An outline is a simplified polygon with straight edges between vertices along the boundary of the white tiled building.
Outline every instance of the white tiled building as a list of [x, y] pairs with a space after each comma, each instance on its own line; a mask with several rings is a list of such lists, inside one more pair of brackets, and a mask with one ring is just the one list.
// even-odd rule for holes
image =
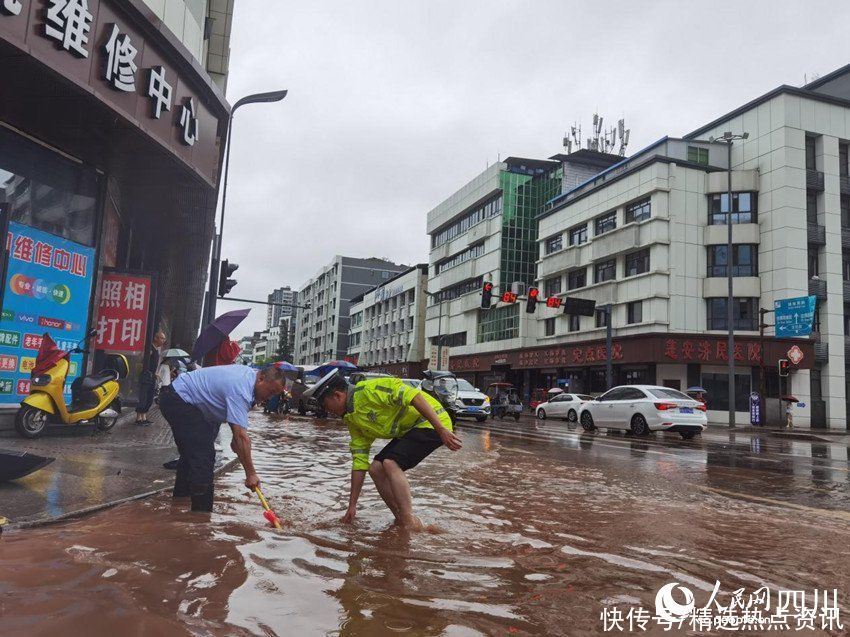
[[425, 345], [425, 318], [428, 264], [419, 264], [352, 300], [348, 355], [352, 359], [356, 359], [359, 366], [371, 370], [383, 371], [402, 377], [418, 377], [427, 356]]

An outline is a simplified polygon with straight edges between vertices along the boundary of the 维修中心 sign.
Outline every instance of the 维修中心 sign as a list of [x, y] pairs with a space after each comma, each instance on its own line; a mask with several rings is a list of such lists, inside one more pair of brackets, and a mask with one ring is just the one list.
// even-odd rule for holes
[[775, 326], [775, 336], [782, 337], [806, 336], [811, 335], [817, 301], [815, 296], [805, 296], [778, 300], [774, 302]]
[[[29, 393], [30, 376], [43, 335], [48, 332], [60, 349], [69, 350], [85, 337], [93, 276], [95, 252], [93, 248], [11, 221], [7, 237], [8, 266], [5, 281], [0, 332], [0, 404], [17, 404]], [[82, 354], [73, 354], [65, 390], [82, 369]]]

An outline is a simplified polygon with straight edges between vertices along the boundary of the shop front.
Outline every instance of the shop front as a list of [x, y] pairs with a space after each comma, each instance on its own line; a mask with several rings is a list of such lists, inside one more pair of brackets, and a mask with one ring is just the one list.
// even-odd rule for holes
[[427, 365], [427, 361], [417, 362], [407, 362], [391, 363], [380, 365], [364, 367], [364, 371], [383, 373], [400, 378], [422, 379], [422, 373]]
[[[70, 347], [93, 327], [99, 327], [98, 348], [111, 352], [106, 336], [136, 363], [125, 389], [131, 389], [153, 331], [164, 328], [172, 346], [190, 348], [199, 324], [214, 219], [222, 141], [230, 109], [220, 92], [194, 58], [140, 0], [90, 0], [83, 4], [50, 0], [10, 0], [0, 3], [0, 57], [3, 67], [3, 98], [0, 102], [0, 218], [6, 233], [0, 332], [0, 404], [16, 405], [27, 390], [26, 384], [42, 335], [47, 332], [61, 346]], [[104, 288], [105, 271], [125, 277], [137, 275], [150, 282], [144, 289], [135, 285], [122, 288], [120, 298], [114, 282]], [[93, 362], [78, 355], [72, 359], [74, 376], [83, 373]], [[112, 312], [106, 322], [100, 314], [106, 306]]]
[[[708, 390], [709, 409], [718, 412], [728, 411], [728, 366], [729, 356], [726, 337], [700, 334], [651, 334], [613, 339], [611, 350], [613, 385], [630, 384], [658, 384], [681, 390], [700, 385]], [[606, 365], [608, 357], [604, 339], [584, 342], [474, 355], [452, 356], [450, 370], [480, 386], [493, 382], [510, 382], [518, 387], [526, 403], [535, 390], [557, 387], [578, 393], [598, 394], [608, 390]], [[801, 362], [791, 372], [811, 369], [814, 356], [813, 346], [809, 340], [766, 338], [763, 346], [757, 337], [743, 337], [736, 340], [733, 354], [736, 365], [736, 411], [745, 412], [749, 409], [749, 395], [761, 387], [761, 366], [764, 359], [766, 397], [778, 399], [785, 390], [780, 384], [775, 363], [786, 356], [791, 347], [798, 346], [803, 354]]]

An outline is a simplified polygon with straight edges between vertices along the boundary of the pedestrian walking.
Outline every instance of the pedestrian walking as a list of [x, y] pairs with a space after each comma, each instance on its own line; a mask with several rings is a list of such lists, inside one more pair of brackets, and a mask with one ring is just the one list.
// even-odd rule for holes
[[[358, 501], [367, 470], [380, 495], [395, 517], [397, 523], [412, 530], [422, 530], [422, 522], [413, 514], [410, 488], [405, 472], [413, 468], [439, 447], [444, 445], [454, 452], [462, 447], [461, 441], [453, 432], [450, 416], [435, 398], [404, 383], [401, 379], [388, 377], [366, 380], [350, 386], [338, 370], [334, 370], [305, 392], [305, 401], [312, 396], [327, 412], [340, 416], [349, 428], [351, 453], [353, 458], [348, 509], [342, 521], [351, 522], [355, 518]], [[369, 463], [369, 455], [372, 444], [378, 438], [391, 440]]]
[[166, 342], [166, 335], [161, 331], [157, 331], [152, 340], [151, 346], [143, 362], [143, 367], [139, 379], [139, 397], [136, 412], [135, 425], [150, 425], [147, 414], [152, 406], [157, 385], [157, 373], [160, 363], [160, 350]]
[[180, 455], [173, 493], [174, 498], [190, 497], [192, 511], [211, 511], [214, 497], [213, 474], [215, 455], [214, 442], [221, 422], [229, 423], [232, 433], [231, 445], [246, 473], [245, 486], [252, 490], [260, 484], [252, 459], [250, 439], [248, 435], [248, 413], [252, 406], [285, 391], [285, 380], [282, 372], [272, 366], [259, 371], [240, 365], [226, 365], [200, 369], [182, 374], [163, 390], [160, 400], [161, 411], [171, 428]]

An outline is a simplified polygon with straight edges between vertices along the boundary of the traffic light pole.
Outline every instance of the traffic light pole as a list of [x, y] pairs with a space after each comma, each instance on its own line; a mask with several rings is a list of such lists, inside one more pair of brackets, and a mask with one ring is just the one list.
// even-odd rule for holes
[[607, 388], [611, 389], [613, 382], [612, 351], [612, 319], [611, 315], [612, 311], [612, 304], [608, 303], [605, 308], [606, 318], [606, 378]]
[[216, 309], [216, 300], [218, 296], [218, 290], [220, 247], [221, 236], [217, 233], [213, 239], [212, 254], [210, 263], [209, 286], [207, 295], [206, 314], [203, 318], [203, 324], [209, 324], [214, 320]]

